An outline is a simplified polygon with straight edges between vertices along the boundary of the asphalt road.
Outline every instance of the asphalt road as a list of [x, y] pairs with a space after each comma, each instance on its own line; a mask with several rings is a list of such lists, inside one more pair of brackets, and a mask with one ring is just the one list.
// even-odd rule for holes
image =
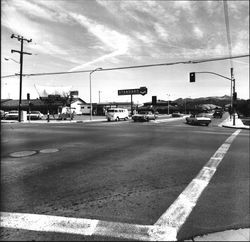
[[[106, 221], [145, 225], [154, 224], [196, 176], [217, 150], [235, 130], [218, 127], [220, 119], [214, 119], [210, 126], [193, 126], [185, 124], [183, 120], [157, 123], [153, 122], [145, 123], [135, 123], [130, 121], [59, 124], [17, 124], [1, 124], [1, 212], [40, 214], [80, 218], [96, 219]], [[197, 235], [228, 229], [249, 227], [250, 223], [249, 210], [249, 131], [243, 129], [232, 143], [212, 179], [202, 194], [192, 212], [178, 232], [177, 238], [181, 240], [190, 238]], [[109, 237], [93, 237], [54, 233], [34, 232], [22, 230], [1, 228], [1, 240], [8, 240], [113, 240]]]

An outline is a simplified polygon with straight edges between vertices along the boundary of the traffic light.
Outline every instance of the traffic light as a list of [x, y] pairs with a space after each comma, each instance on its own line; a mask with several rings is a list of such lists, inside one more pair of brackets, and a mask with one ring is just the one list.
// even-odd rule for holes
[[195, 72], [191, 72], [190, 75], [190, 82], [195, 82]]
[[27, 100], [30, 100], [30, 93], [27, 93]]

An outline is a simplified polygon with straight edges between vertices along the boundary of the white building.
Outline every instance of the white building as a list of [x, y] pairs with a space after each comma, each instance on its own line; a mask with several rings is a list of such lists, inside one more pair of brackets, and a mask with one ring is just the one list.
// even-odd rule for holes
[[84, 110], [80, 107], [83, 106], [87, 105], [85, 101], [84, 101], [80, 98], [73, 98], [72, 102], [71, 103], [71, 108], [74, 113], [75, 111], [75, 114], [80, 115], [85, 114], [81, 111]]

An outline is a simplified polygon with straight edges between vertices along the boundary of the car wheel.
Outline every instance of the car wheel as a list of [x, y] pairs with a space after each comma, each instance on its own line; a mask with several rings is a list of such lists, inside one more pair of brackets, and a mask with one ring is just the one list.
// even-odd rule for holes
[[119, 121], [120, 120], [118, 116], [116, 119], [116, 121]]

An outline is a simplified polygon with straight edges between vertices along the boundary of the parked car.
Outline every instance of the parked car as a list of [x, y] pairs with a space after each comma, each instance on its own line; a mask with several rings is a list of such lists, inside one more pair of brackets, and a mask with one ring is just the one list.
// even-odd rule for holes
[[0, 110], [1, 119], [4, 119], [5, 117], [5, 112], [2, 110]]
[[179, 112], [174, 112], [173, 114], [172, 112], [172, 117], [184, 117], [182, 116], [184, 115]]
[[39, 119], [42, 119], [44, 115], [39, 111], [31, 111], [30, 114], [28, 112], [27, 117], [28, 121], [30, 117], [31, 120]]
[[3, 119], [12, 120], [17, 120], [19, 115], [18, 112], [19, 111], [13, 110], [11, 111], [9, 111], [9, 112], [5, 114], [5, 118]]
[[132, 120], [133, 118], [134, 122], [141, 121], [141, 122], [146, 121], [146, 122], [150, 120], [155, 120], [157, 117], [158, 116], [150, 111], [141, 111], [137, 114], [135, 114], [132, 116]]
[[198, 125], [204, 125], [208, 126], [211, 122], [211, 118], [207, 117], [206, 114], [202, 113], [198, 113], [200, 114], [193, 114], [190, 116], [186, 118], [186, 122], [187, 124]]
[[215, 110], [215, 112], [213, 114], [213, 118], [222, 118], [223, 114], [223, 111], [221, 110]]
[[107, 121], [118, 121], [122, 119], [124, 120], [128, 120], [129, 115], [128, 113], [128, 109], [120, 108], [111, 108], [107, 110], [106, 115]]

